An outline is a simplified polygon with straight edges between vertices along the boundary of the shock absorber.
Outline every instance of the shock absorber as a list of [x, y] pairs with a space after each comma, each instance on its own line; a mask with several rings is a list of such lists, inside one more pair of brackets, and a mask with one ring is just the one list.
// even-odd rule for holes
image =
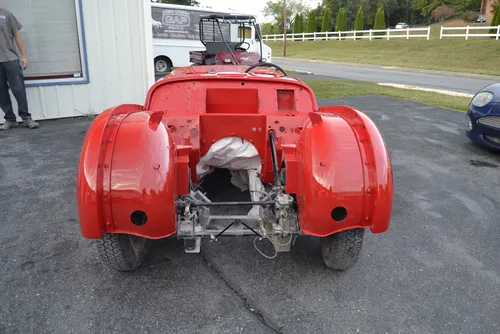
[[278, 170], [278, 166], [276, 148], [275, 141], [276, 135], [275, 130], [270, 130], [268, 133], [269, 138], [272, 157], [273, 168], [274, 176], [274, 182], [276, 186], [281, 186], [281, 181]]

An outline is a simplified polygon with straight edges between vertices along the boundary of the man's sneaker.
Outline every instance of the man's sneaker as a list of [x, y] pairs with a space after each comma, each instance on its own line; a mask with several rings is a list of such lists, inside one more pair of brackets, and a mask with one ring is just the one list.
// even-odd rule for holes
[[6, 121], [4, 124], [0, 125], [0, 130], [7, 130], [18, 126], [18, 122], [16, 121]]
[[39, 124], [31, 119], [27, 119], [23, 120], [23, 125], [31, 129], [33, 129], [38, 128]]

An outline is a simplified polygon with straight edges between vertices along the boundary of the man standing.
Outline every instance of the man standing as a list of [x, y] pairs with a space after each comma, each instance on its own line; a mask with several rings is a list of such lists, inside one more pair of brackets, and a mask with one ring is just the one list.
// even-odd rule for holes
[[[24, 120], [22, 124], [32, 129], [38, 127], [38, 124], [31, 119], [31, 115], [28, 111], [28, 106], [23, 71], [28, 67], [28, 60], [22, 36], [20, 30], [22, 26], [12, 13], [0, 7], [0, 107], [6, 115], [4, 117], [6, 122], [0, 126], [0, 130], [7, 130], [19, 125], [13, 110], [12, 103], [9, 93], [9, 86], [17, 102], [18, 106], [18, 115]], [[21, 59], [16, 50], [15, 43], [21, 52]]]

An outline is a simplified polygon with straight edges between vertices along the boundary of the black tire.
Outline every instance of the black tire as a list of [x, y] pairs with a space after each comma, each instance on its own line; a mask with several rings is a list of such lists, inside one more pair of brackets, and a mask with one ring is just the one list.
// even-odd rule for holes
[[151, 239], [149, 239], [126, 234], [115, 234], [105, 233], [101, 239], [97, 241], [98, 254], [101, 261], [109, 267], [118, 271], [131, 271], [137, 269], [143, 262], [149, 251]]
[[350, 269], [355, 265], [359, 257], [362, 247], [365, 229], [363, 228], [358, 228], [354, 229], [351, 229], [336, 233], [326, 237], [321, 237], [321, 252], [323, 260], [327, 267], [332, 269], [341, 271]]
[[155, 70], [155, 74], [166, 74], [170, 72], [172, 68], [172, 63], [169, 58], [162, 56], [155, 58], [154, 63]]

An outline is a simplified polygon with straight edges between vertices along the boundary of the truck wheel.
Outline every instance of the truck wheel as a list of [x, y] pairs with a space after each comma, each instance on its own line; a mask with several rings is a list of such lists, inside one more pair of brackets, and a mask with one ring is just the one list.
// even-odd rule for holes
[[365, 228], [357, 228], [343, 231], [321, 238], [321, 252], [323, 260], [327, 267], [332, 269], [341, 271], [349, 269], [353, 267], [357, 261], [362, 248]]
[[155, 67], [155, 71], [156, 73], [165, 74], [171, 71], [171, 64], [169, 59], [165, 57], [159, 57], [155, 59], [154, 63]]
[[150, 248], [150, 239], [126, 234], [115, 234], [105, 233], [101, 239], [97, 241], [97, 246], [99, 257], [108, 267], [118, 271], [131, 271], [137, 269], [143, 262]]

